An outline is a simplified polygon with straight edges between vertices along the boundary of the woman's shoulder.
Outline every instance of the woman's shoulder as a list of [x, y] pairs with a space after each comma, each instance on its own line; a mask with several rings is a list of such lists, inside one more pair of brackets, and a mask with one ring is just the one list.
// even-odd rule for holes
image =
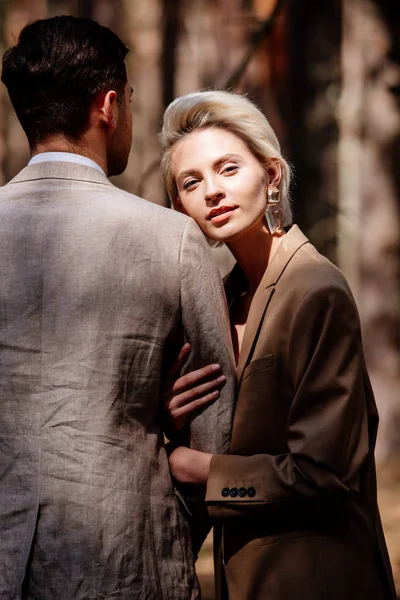
[[350, 328], [352, 332], [359, 331], [359, 316], [357, 306], [349, 286], [342, 272], [330, 261], [316, 250], [310, 243], [306, 243], [295, 253], [278, 283], [275, 290], [275, 303], [278, 302], [281, 310], [287, 315], [288, 322], [307, 322], [310, 327], [312, 322], [321, 323], [327, 319], [341, 331], [346, 331]]
[[314, 246], [308, 242], [300, 247], [293, 256], [281, 278], [280, 283], [280, 288], [288, 293], [295, 295], [299, 300], [306, 295], [312, 295], [314, 294], [321, 295], [332, 293], [347, 297], [353, 304], [354, 300], [350, 288], [346, 279], [340, 269], [324, 256], [318, 252]]

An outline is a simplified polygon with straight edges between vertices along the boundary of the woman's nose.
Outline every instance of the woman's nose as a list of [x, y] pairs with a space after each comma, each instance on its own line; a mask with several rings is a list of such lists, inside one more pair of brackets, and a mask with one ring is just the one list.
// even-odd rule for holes
[[219, 201], [225, 197], [225, 194], [221, 188], [215, 183], [217, 182], [209, 181], [207, 184], [205, 194], [205, 198], [206, 202], [214, 202]]

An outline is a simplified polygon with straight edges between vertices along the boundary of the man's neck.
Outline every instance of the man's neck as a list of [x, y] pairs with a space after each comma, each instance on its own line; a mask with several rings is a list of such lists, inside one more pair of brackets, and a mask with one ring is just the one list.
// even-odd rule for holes
[[90, 145], [82, 143], [74, 143], [61, 137], [58, 137], [36, 145], [36, 146], [31, 153], [32, 157], [47, 152], [63, 152], [76, 154], [90, 159], [100, 166], [107, 176], [107, 162], [105, 154]]

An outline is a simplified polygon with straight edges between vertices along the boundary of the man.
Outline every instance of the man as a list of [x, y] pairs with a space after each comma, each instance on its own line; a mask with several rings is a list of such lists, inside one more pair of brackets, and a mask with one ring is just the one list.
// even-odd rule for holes
[[164, 374], [183, 338], [190, 342], [192, 351], [187, 370], [218, 361], [227, 379], [218, 400], [194, 419], [186, 433], [192, 447], [212, 453], [228, 450], [234, 391], [233, 363], [221, 283], [202, 234], [192, 220], [114, 188], [106, 177], [125, 170], [131, 142], [130, 88], [124, 63], [127, 49], [113, 32], [89, 20], [60, 16], [25, 26], [16, 45], [4, 54], [2, 78], [28, 139], [33, 159], [0, 193], [0, 595], [1, 599], [190, 600], [200, 598], [186, 519], [171, 482], [161, 423], [161, 388]]

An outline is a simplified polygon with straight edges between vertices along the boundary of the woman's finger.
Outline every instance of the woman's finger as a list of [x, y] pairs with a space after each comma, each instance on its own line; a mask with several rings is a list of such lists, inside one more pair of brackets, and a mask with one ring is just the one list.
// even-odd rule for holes
[[215, 401], [219, 396], [219, 391], [213, 391], [213, 392], [195, 400], [183, 406], [175, 408], [171, 413], [171, 415], [176, 423], [178, 419], [185, 419], [193, 413]]
[[201, 382], [211, 377], [215, 377], [216, 373], [220, 372], [220, 365], [216, 364], [211, 364], [197, 370], [190, 372], [176, 380], [172, 388], [173, 395], [176, 395], [196, 386]]
[[191, 347], [189, 343], [185, 343], [180, 350], [180, 351], [176, 360], [171, 367], [168, 372], [167, 380], [172, 380], [179, 376], [180, 372], [187, 360], [190, 353]]
[[207, 381], [204, 383], [181, 393], [173, 396], [169, 404], [170, 409], [177, 408], [182, 407], [180, 406], [191, 404], [195, 401], [205, 396], [218, 389], [226, 380], [225, 376], [222, 375], [217, 378]]

